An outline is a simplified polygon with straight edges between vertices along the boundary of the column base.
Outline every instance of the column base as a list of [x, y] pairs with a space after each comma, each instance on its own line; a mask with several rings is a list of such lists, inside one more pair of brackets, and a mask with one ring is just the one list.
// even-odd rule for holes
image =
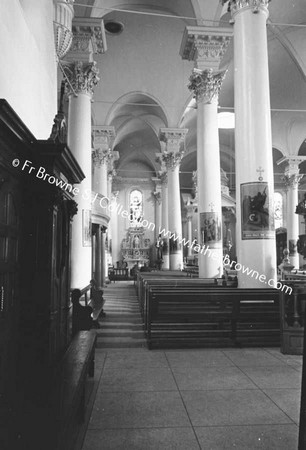
[[212, 253], [210, 255], [208, 252], [204, 255], [205, 254], [199, 254], [198, 258], [199, 272], [199, 278], [221, 278], [223, 274], [223, 254], [222, 249], [212, 249]]
[[169, 254], [163, 254], [163, 259], [162, 270], [169, 270], [170, 266], [170, 261]]
[[170, 254], [170, 270], [182, 270], [183, 268], [183, 262], [182, 251], [179, 252]]

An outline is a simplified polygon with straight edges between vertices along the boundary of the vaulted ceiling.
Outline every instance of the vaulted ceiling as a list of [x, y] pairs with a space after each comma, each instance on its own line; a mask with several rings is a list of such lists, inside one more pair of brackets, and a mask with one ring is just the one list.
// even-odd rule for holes
[[[113, 125], [116, 130], [115, 150], [119, 151], [118, 171], [123, 176], [154, 176], [159, 169], [155, 154], [160, 151], [159, 129], [163, 127], [188, 127], [185, 154], [181, 167], [181, 188], [186, 192], [191, 189], [191, 174], [196, 168], [196, 109], [187, 86], [194, 62], [182, 60], [179, 52], [185, 25], [219, 25], [231, 27], [229, 23], [230, 15], [218, 0], [80, 0], [75, 2], [75, 16], [103, 17], [104, 22], [113, 21], [122, 23], [124, 28], [120, 34], [106, 34], [108, 48], [105, 54], [96, 56], [101, 80], [95, 91], [93, 106], [95, 125]], [[306, 123], [306, 11], [305, 0], [290, 0], [282, 1], [272, 0], [269, 6], [270, 15], [267, 23], [272, 125], [274, 160], [281, 155], [305, 153]], [[220, 112], [234, 111], [233, 81], [234, 77], [233, 47], [230, 43], [221, 65], [228, 70], [219, 98]], [[221, 166], [229, 174], [230, 186], [234, 187], [235, 164], [234, 159], [234, 130], [220, 128], [220, 144]]]

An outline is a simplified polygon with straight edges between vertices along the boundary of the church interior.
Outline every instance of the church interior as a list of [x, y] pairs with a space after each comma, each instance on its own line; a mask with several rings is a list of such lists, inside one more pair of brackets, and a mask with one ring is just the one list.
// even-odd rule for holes
[[303, 0], [39, 0], [12, 0], [0, 3], [1, 42], [0, 105], [0, 448], [7, 450], [84, 450], [227, 449], [306, 450], [306, 360], [303, 356], [306, 279], [306, 7]]

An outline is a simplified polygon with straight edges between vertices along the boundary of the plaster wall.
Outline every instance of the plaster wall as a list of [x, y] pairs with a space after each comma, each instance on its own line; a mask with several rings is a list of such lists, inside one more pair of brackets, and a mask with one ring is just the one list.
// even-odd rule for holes
[[57, 110], [57, 65], [55, 57], [53, 26], [53, 2], [49, 0], [11, 0], [0, 2], [0, 40], [1, 44], [0, 61], [0, 97], [6, 99], [36, 138], [48, 138], [51, 132], [54, 117]]

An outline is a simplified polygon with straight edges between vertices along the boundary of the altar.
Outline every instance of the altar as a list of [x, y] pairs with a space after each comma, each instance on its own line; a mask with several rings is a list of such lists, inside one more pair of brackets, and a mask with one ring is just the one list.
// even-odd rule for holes
[[144, 228], [130, 228], [127, 233], [127, 237], [122, 240], [121, 248], [121, 252], [123, 261], [127, 263], [129, 269], [133, 267], [137, 262], [142, 267], [145, 263], [149, 265], [150, 257], [150, 251], [151, 243], [149, 238], [145, 238]]

